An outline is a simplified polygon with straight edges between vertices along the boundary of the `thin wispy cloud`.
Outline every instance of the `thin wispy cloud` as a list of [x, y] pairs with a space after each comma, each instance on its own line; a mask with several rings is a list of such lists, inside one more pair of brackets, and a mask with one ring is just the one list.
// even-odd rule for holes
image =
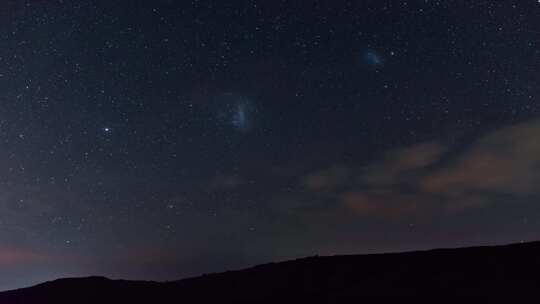
[[540, 195], [540, 190], [537, 186], [540, 182], [540, 120], [533, 120], [505, 127], [481, 136], [460, 152], [456, 153], [451, 145], [440, 142], [428, 142], [392, 149], [386, 152], [383, 157], [368, 165], [352, 166], [334, 165], [306, 175], [303, 181], [306, 190], [312, 194], [318, 194], [321, 198], [330, 199], [358, 214], [396, 217], [423, 214], [429, 212], [452, 212], [485, 206], [495, 201], [493, 196], [503, 194], [517, 198], [521, 198]]

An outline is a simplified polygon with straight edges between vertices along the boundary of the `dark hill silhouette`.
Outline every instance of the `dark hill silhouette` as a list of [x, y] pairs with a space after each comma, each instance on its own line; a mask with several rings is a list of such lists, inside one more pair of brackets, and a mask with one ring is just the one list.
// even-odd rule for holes
[[283, 303], [287, 302], [312, 303], [331, 303], [348, 301], [367, 296], [443, 296], [470, 295], [523, 297], [540, 295], [540, 241], [506, 246], [480, 247], [383, 254], [312, 257], [284, 262], [266, 264], [242, 270], [213, 274], [171, 282], [158, 283], [154, 282], [113, 280], [101, 277], [62, 279], [27, 288], [0, 293], [0, 303], [191, 303]]

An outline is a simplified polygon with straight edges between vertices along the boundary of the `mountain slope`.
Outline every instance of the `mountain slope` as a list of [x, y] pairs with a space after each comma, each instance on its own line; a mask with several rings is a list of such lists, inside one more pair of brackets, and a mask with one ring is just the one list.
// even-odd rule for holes
[[98, 277], [58, 280], [27, 288], [0, 293], [0, 303], [158, 303], [243, 303], [269, 303], [299, 301], [333, 303], [365, 296], [418, 295], [452, 296], [456, 295], [519, 296], [529, 295], [535, 296], [540, 289], [540, 242], [502, 246], [463, 248], [387, 254], [313, 257], [278, 263], [271, 263], [243, 270], [233, 271], [164, 283], [114, 280]]

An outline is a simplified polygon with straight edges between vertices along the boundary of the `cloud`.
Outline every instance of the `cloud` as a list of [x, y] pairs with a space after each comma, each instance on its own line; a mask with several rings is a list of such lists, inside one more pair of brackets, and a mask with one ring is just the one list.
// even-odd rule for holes
[[431, 212], [458, 212], [474, 208], [480, 208], [498, 201], [502, 198], [521, 199], [540, 195], [540, 120], [533, 120], [499, 129], [478, 138], [466, 147], [455, 147], [437, 142], [427, 142], [390, 150], [379, 160], [369, 165], [337, 167], [334, 165], [306, 175], [303, 181], [304, 187], [311, 195], [333, 200], [356, 214], [363, 215], [376, 215], [386, 217], [403, 217]]
[[3, 267], [26, 265], [37, 262], [43, 261], [45, 258], [42, 256], [33, 252], [22, 249], [12, 248], [0, 248], [0, 266]]
[[210, 189], [213, 190], [228, 190], [237, 188], [247, 183], [245, 179], [238, 175], [219, 175], [214, 178], [210, 183]]
[[360, 181], [367, 184], [389, 185], [403, 183], [413, 175], [418, 173], [418, 171], [434, 164], [439, 161], [447, 148], [441, 144], [434, 142], [426, 142], [413, 145], [409, 147], [398, 148], [387, 152], [385, 158], [374, 164], [366, 166], [361, 168]]
[[482, 138], [473, 144], [471, 148], [446, 167], [436, 171], [425, 177], [421, 182], [422, 189], [427, 192], [453, 194], [471, 192], [488, 192], [518, 195], [534, 195], [540, 192], [538, 187], [540, 180], [540, 139], [540, 122], [538, 120], [501, 129]]
[[313, 190], [334, 190], [335, 187], [339, 187], [349, 176], [349, 170], [345, 166], [335, 165], [328, 168], [315, 173], [309, 174], [304, 178], [304, 183], [307, 188]]
[[419, 197], [415, 194], [411, 194], [396, 192], [386, 189], [379, 190], [357, 191], [350, 191], [342, 193], [340, 198], [344, 205], [353, 211], [365, 215], [383, 215], [389, 217], [401, 216], [414, 213], [418, 207]]

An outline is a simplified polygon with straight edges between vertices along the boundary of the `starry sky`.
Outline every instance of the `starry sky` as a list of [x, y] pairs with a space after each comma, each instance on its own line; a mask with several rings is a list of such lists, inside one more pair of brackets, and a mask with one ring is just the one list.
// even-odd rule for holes
[[306, 256], [395, 251], [529, 241], [540, 239], [540, 32], [540, 3], [536, 1], [173, 1], [6, 0], [0, 6], [0, 290], [25, 286], [59, 277], [97, 275], [129, 279], [166, 280]]

